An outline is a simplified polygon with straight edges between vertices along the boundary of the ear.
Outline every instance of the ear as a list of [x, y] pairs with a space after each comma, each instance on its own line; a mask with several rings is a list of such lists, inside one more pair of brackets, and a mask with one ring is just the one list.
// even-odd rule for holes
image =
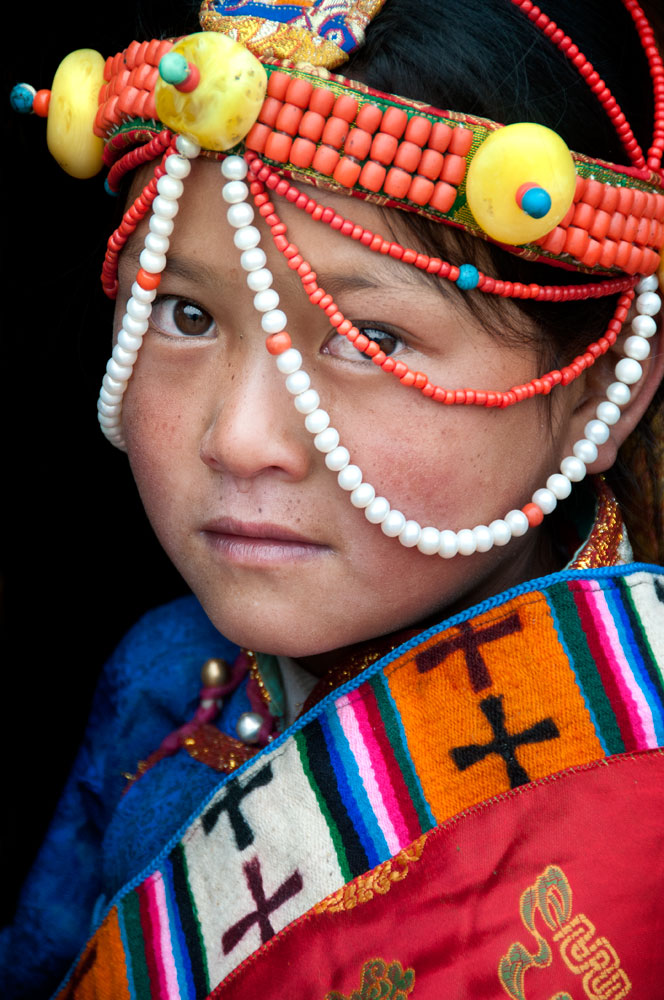
[[[661, 312], [658, 318], [658, 330], [649, 341], [651, 349], [650, 356], [641, 363], [644, 373], [638, 382], [630, 386], [631, 393], [629, 402], [621, 408], [621, 417], [610, 429], [610, 436], [607, 442], [598, 447], [598, 458], [587, 466], [588, 474], [596, 474], [608, 470], [615, 462], [618, 450], [640, 421], [664, 377], [664, 328]], [[631, 332], [631, 320], [634, 314], [630, 314], [614, 346], [586, 371], [584, 387], [568, 420], [564, 437], [565, 454], [571, 454], [573, 445], [585, 436], [585, 425], [597, 416], [596, 412], [598, 404], [605, 400], [608, 386], [615, 381], [615, 366], [624, 356], [623, 344]]]

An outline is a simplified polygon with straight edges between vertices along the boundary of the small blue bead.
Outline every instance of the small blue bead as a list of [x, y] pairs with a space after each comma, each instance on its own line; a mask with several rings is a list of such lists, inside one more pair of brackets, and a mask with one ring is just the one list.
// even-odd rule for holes
[[105, 178], [104, 183], [104, 188], [107, 194], [111, 195], [113, 197], [117, 197], [119, 193], [111, 188], [108, 181], [108, 178]]
[[458, 288], [465, 290], [471, 290], [477, 287], [479, 280], [479, 271], [474, 265], [468, 264], [462, 264], [459, 268], [459, 276], [456, 283]]
[[31, 113], [33, 108], [33, 102], [36, 91], [30, 84], [21, 83], [14, 86], [10, 94], [10, 101], [13, 111], [24, 114]]
[[545, 189], [538, 187], [534, 187], [525, 192], [522, 198], [521, 207], [526, 214], [535, 219], [540, 219], [547, 215], [551, 207], [551, 197]]

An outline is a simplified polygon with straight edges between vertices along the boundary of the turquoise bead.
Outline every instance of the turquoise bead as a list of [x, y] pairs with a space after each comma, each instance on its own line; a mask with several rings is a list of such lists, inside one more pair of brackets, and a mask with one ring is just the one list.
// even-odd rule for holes
[[459, 288], [463, 290], [471, 290], [477, 287], [479, 280], [479, 271], [474, 265], [468, 264], [462, 264], [459, 269], [459, 276], [456, 283]]
[[36, 93], [35, 88], [28, 84], [23, 83], [19, 83], [12, 88], [10, 95], [10, 102], [13, 110], [18, 113], [27, 114], [32, 112], [34, 97]]
[[540, 219], [547, 215], [551, 208], [552, 201], [550, 196], [546, 190], [540, 187], [533, 187], [526, 191], [523, 196], [521, 202], [521, 208], [526, 214], [535, 219]]
[[174, 86], [185, 82], [189, 75], [189, 64], [184, 56], [176, 52], [168, 52], [160, 60], [158, 69], [160, 77], [165, 82]]

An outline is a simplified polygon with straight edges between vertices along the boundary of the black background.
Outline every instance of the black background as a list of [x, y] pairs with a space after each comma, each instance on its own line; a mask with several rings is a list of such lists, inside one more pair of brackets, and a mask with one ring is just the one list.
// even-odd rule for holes
[[3, 628], [0, 730], [3, 734], [0, 834], [0, 923], [11, 917], [18, 889], [40, 845], [81, 738], [92, 694], [103, 662], [125, 631], [146, 610], [184, 591], [184, 585], [163, 555], [147, 524], [124, 457], [106, 442], [97, 426], [95, 403], [111, 345], [112, 306], [102, 294], [99, 276], [105, 245], [120, 207], [103, 189], [103, 174], [84, 182], [66, 176], [47, 152], [45, 119], [12, 113], [7, 99], [12, 85], [20, 80], [49, 89], [58, 64], [72, 49], [97, 48], [105, 57], [127, 46], [135, 34], [135, 5], [118, 3], [92, 7], [77, 0], [63, 4], [17, 4], [3, 24], [3, 78], [5, 137], [3, 152], [2, 440], [3, 526], [1, 611]]

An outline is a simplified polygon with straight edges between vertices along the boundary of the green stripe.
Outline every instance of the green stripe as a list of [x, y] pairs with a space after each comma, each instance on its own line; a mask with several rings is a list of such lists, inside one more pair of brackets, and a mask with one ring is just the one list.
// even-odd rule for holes
[[312, 770], [308, 755], [306, 742], [305, 731], [301, 730], [294, 735], [302, 766], [318, 803], [320, 809], [326, 821], [331, 838], [334, 845], [339, 866], [345, 882], [351, 881], [354, 876], [345, 853], [343, 841], [338, 828], [319, 789]]
[[656, 692], [660, 699], [664, 702], [664, 680], [661, 674], [640, 613], [634, 601], [632, 593], [632, 586], [622, 578], [618, 584], [636, 640], [643, 658], [644, 664]]
[[145, 957], [144, 942], [144, 936], [140, 918], [138, 892], [132, 891], [122, 902], [122, 915], [126, 932], [126, 941], [129, 948], [131, 961], [131, 968], [136, 1000], [150, 1000], [151, 993], [149, 973]]
[[388, 686], [387, 680], [381, 673], [371, 682], [387, 736], [407, 787], [414, 807], [416, 811], [422, 833], [428, 830], [434, 825], [432, 815], [425, 798], [411, 758], [404, 744], [404, 738]]
[[576, 674], [581, 690], [590, 706], [608, 754], [625, 752], [625, 747], [613, 709], [606, 693], [598, 670], [588, 647], [583, 629], [580, 622], [573, 596], [565, 581], [552, 586], [546, 595], [552, 604], [561, 628], [565, 651]]
[[[186, 854], [183, 843], [179, 842], [173, 850], [170, 857], [174, 875], [176, 899], [192, 969], [197, 996], [205, 995], [211, 990], [205, 943], [194, 895], [190, 881]], [[201, 994], [201, 979], [204, 983], [205, 993]], [[182, 900], [182, 893], [187, 897]], [[185, 910], [188, 902], [188, 912]]]

